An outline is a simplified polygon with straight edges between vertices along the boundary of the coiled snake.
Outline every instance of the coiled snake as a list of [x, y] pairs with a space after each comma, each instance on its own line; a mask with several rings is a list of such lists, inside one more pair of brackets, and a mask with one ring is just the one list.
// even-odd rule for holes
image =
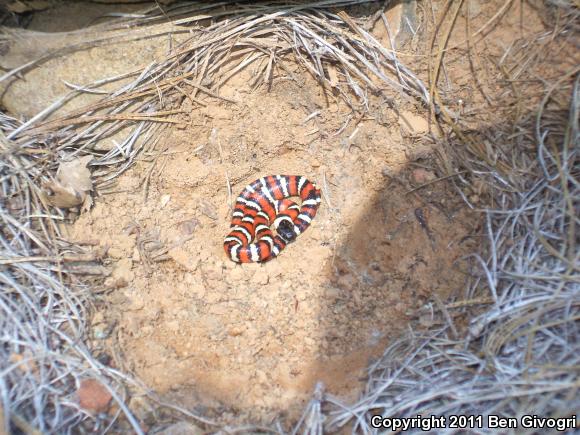
[[[307, 229], [315, 216], [321, 201], [321, 194], [314, 184], [302, 176], [288, 175], [270, 175], [254, 181], [245, 188], [237, 199], [232, 215], [231, 230], [224, 240], [224, 249], [227, 255], [232, 261], [240, 263], [259, 262], [265, 262], [279, 255], [282, 250], [299, 235]], [[302, 201], [300, 207], [288, 197], [299, 196]], [[273, 223], [277, 233], [275, 236], [270, 227]]]

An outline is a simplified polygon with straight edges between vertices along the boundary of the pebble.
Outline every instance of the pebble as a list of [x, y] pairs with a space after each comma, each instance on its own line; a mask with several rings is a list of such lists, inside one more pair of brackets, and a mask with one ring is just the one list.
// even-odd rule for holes
[[80, 385], [77, 391], [80, 407], [90, 412], [97, 413], [105, 412], [109, 407], [112, 397], [108, 389], [97, 380], [95, 379], [85, 379], [80, 382]]
[[228, 334], [233, 337], [239, 336], [243, 334], [244, 330], [243, 328], [238, 326], [233, 326], [235, 327], [231, 327], [228, 331]]

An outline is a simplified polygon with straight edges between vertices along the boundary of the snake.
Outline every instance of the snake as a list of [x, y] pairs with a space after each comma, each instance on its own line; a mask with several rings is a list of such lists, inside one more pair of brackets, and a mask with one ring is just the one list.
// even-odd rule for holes
[[[236, 263], [266, 262], [278, 256], [287, 245], [292, 242], [309, 227], [316, 214], [321, 201], [321, 193], [316, 185], [303, 176], [295, 175], [269, 175], [256, 180], [246, 186], [236, 200], [232, 215], [230, 231], [224, 240], [224, 249], [227, 256]], [[290, 197], [300, 197], [301, 205], [297, 205]], [[276, 231], [276, 235], [271, 229], [272, 224]]]

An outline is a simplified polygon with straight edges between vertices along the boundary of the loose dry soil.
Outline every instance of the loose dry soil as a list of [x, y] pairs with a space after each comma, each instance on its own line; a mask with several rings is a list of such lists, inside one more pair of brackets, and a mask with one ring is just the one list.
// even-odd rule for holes
[[[269, 90], [249, 91], [250, 70], [230, 81], [219, 93], [241, 104], [219, 103], [192, 110], [189, 102], [183, 101], [193, 120], [191, 128], [164, 130], [156, 164], [141, 163], [120, 177], [117, 192], [98, 198], [93, 209], [79, 218], [70, 231], [71, 239], [82, 243], [96, 239], [114, 261], [114, 271], [105, 284], [112, 289], [109, 302], [100, 317], [105, 325], [114, 324], [122, 359], [147, 385], [189, 407], [222, 405], [260, 420], [286, 411], [292, 420], [308, 399], [317, 381], [322, 381], [330, 393], [351, 401], [359, 394], [370, 357], [380, 355], [388, 342], [405, 328], [410, 314], [437, 293], [442, 300], [463, 286], [465, 278], [456, 263], [466, 251], [465, 238], [474, 231], [462, 206], [448, 201], [444, 184], [436, 184], [419, 195], [407, 192], [412, 188], [393, 180], [409, 161], [428, 152], [427, 148], [413, 144], [405, 123], [393, 117], [387, 120], [366, 119], [336, 134], [350, 114], [341, 102], [326, 103], [318, 85], [308, 78], [298, 82], [282, 77]], [[324, 200], [311, 228], [275, 260], [264, 264], [237, 265], [226, 258], [222, 244], [229, 227], [232, 199], [248, 183], [267, 174], [301, 174], [321, 185]], [[408, 112], [407, 121], [420, 133], [425, 133], [426, 121]], [[434, 178], [434, 173], [418, 168], [412, 174], [421, 184]], [[148, 196], [144, 200], [143, 180], [151, 175]], [[427, 228], [422, 227], [416, 213], [423, 213]], [[305, 78], [305, 72], [296, 67], [293, 74]], [[227, 186], [229, 179], [234, 196], [230, 197]], [[321, 114], [304, 123], [314, 111]]]
[[[438, 298], [442, 300], [463, 290], [467, 276], [462, 257], [473, 249], [478, 219], [467, 210], [447, 181], [433, 181], [438, 176], [431, 166], [427, 119], [412, 108], [396, 113], [382, 100], [372, 100], [371, 116], [356, 117], [338, 97], [325, 98], [319, 86], [304, 69], [288, 61], [283, 69], [275, 69], [270, 89], [251, 86], [254, 77], [251, 65], [220, 88], [219, 95], [235, 100], [237, 104], [209, 98], [203, 108], [184, 98], [180, 103], [190, 124], [185, 128], [161, 128], [156, 148], [120, 177], [114, 190], [96, 197], [94, 207], [67, 229], [71, 241], [105, 247], [112, 274], [98, 291], [106, 295], [93, 320], [93, 343], [114, 358], [112, 364], [131, 371], [162, 396], [191, 409], [202, 410], [225, 422], [242, 419], [267, 422], [282, 414], [294, 422], [320, 380], [328, 392], [348, 402], [357, 398], [364, 387], [365, 367], [405, 330], [416, 309]], [[320, 185], [324, 199], [311, 228], [276, 259], [266, 264], [236, 265], [225, 257], [222, 244], [229, 227], [232, 201], [247, 183], [267, 174], [301, 174]], [[467, 61], [445, 71], [457, 82], [470, 73]], [[379, 21], [374, 32], [385, 41], [385, 32]], [[473, 90], [459, 88], [458, 96], [469, 97]], [[110, 48], [107, 52], [115, 59], [126, 57]], [[488, 5], [480, 25], [494, 12]], [[95, 55], [88, 52], [85, 64]], [[413, 188], [433, 182], [420, 190]]]

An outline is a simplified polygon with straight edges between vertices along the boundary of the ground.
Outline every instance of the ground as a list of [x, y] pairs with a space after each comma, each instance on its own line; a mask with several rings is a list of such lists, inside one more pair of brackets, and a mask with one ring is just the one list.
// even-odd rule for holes
[[[419, 185], [433, 180], [436, 174], [417, 165], [408, 169], [408, 162], [429, 154], [426, 146], [416, 144], [411, 135], [425, 134], [426, 122], [416, 114], [406, 114], [415, 131], [395, 117], [380, 123], [372, 119], [348, 127], [336, 135], [349, 111], [340, 101], [325, 107], [319, 87], [310, 79], [301, 84], [281, 79], [269, 90], [250, 91], [245, 84], [250, 79], [242, 74], [221, 90], [221, 95], [243, 102], [238, 105], [220, 102], [192, 112], [193, 127], [164, 131], [146, 200], [141, 181], [148, 175], [151, 163], [140, 163], [121, 177], [115, 193], [98, 198], [94, 208], [79, 218], [70, 230], [72, 240], [83, 243], [93, 239], [108, 249], [114, 271], [106, 283], [113, 290], [100, 318], [104, 324], [114, 324], [123, 363], [148, 385], [190, 407], [202, 404], [213, 409], [218, 405], [260, 420], [286, 411], [293, 420], [309, 398], [317, 381], [322, 381], [329, 392], [345, 400], [355, 399], [364, 383], [364, 370], [372, 357], [380, 355], [386, 345], [403, 331], [410, 315], [437, 293], [441, 300], [463, 288], [465, 280], [460, 265], [474, 227], [464, 206], [448, 199], [446, 183], [435, 183], [418, 193], [395, 180], [409, 175]], [[223, 252], [223, 239], [229, 230], [232, 200], [250, 181], [267, 174], [302, 174], [322, 187], [323, 202], [311, 227], [276, 259], [265, 264], [236, 265]], [[157, 263], [149, 259], [161, 245], [168, 249]], [[227, 179], [231, 182], [232, 197], [228, 194]], [[423, 213], [425, 228], [416, 214]], [[320, 114], [305, 122], [314, 111]], [[305, 75], [298, 66], [295, 73]]]
[[[433, 162], [434, 132], [429, 131], [428, 114], [402, 103], [396, 113], [376, 98], [367, 117], [351, 117], [351, 111], [339, 98], [327, 100], [316, 82], [299, 66], [290, 62], [276, 71], [271, 88], [251, 88], [252, 67], [231, 78], [220, 90], [220, 94], [239, 103], [207, 98], [205, 107], [195, 107], [186, 99], [181, 104], [192, 120], [186, 128], [161, 127], [157, 147], [122, 175], [113, 190], [97, 193], [93, 207], [65, 229], [70, 241], [106, 248], [105, 264], [113, 271], [98, 291], [103, 296], [92, 321], [92, 345], [112, 357], [112, 364], [129, 371], [162, 396], [190, 409], [198, 409], [225, 422], [245, 420], [267, 422], [281, 415], [294, 422], [320, 380], [329, 392], [343, 401], [352, 401], [362, 393], [367, 365], [403, 332], [418, 308], [461, 293], [469, 276], [464, 258], [478, 242], [479, 215], [466, 206], [447, 179], [441, 180]], [[323, 202], [311, 227], [276, 259], [265, 264], [236, 265], [224, 255], [222, 243], [228, 231], [232, 202], [247, 183], [267, 174], [297, 174], [306, 176], [322, 189]], [[457, 107], [472, 98], [484, 98], [460, 85], [472, 66], [459, 61], [445, 71], [446, 78], [457, 86]], [[473, 2], [480, 9], [472, 11], [474, 20], [484, 10], [480, 24], [493, 14], [493, 7], [485, 2]], [[378, 38], [386, 38], [380, 20], [373, 30]], [[136, 61], [110, 49], [111, 58]], [[480, 192], [473, 192], [469, 201], [477, 208]], [[102, 58], [89, 53], [87, 57], [102, 65]], [[8, 90], [5, 106], [15, 100]], [[158, 55], [152, 48], [146, 55]]]

